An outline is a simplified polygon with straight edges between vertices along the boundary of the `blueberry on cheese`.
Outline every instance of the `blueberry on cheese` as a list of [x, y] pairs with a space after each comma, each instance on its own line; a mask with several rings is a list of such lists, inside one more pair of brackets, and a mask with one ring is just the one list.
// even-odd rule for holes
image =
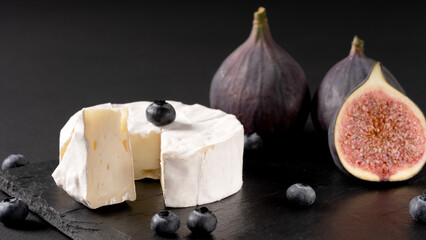
[[156, 100], [148, 106], [146, 110], [146, 117], [148, 121], [157, 126], [162, 126], [167, 125], [171, 123], [175, 120], [176, 116], [176, 114], [175, 110], [172, 105], [171, 105], [164, 100]]

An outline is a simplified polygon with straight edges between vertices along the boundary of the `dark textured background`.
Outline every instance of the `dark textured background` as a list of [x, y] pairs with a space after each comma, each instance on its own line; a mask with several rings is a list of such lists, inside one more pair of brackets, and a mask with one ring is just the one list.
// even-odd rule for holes
[[[146, 3], [130, 3], [54, 1], [40, 3], [0, 0], [0, 159], [7, 157], [10, 153], [21, 153], [27, 156], [34, 165], [41, 161], [57, 159], [59, 131], [72, 114], [83, 107], [105, 102], [127, 102], [140, 100], [169, 99], [208, 105], [209, 82], [222, 61], [247, 38], [251, 28], [252, 14], [261, 4], [266, 8], [274, 40], [298, 61], [306, 73], [311, 93], [315, 91], [320, 81], [329, 68], [338, 61], [347, 56], [353, 36], [357, 34], [366, 41], [365, 50], [367, 56], [379, 60], [395, 75], [409, 96], [422, 110], [426, 112], [426, 70], [424, 57], [426, 53], [426, 15], [421, 7], [413, 5], [395, 5], [354, 2], [350, 5], [336, 4], [291, 4], [255, 1], [238, 3], [210, 2], [202, 4], [194, 1]], [[31, 213], [29, 220], [35, 224], [20, 230], [7, 228], [0, 224], [0, 236], [10, 239], [60, 239], [65, 237]], [[293, 160], [292, 170], [299, 169], [298, 161], [319, 166], [324, 164], [334, 173], [335, 167], [326, 163], [332, 160], [317, 141], [305, 141], [315, 146], [301, 146], [290, 152], [284, 151], [286, 164]], [[412, 223], [405, 213], [403, 217], [406, 228], [398, 228], [398, 221], [393, 219], [385, 226], [395, 226], [395, 233], [388, 236], [424, 237], [426, 227]], [[367, 191], [349, 203], [365, 207], [365, 212], [372, 214], [368, 204], [375, 195]], [[305, 151], [306, 147], [320, 150], [309, 159], [302, 159], [297, 150]], [[424, 171], [417, 188], [406, 195], [402, 203], [418, 190], [425, 186]], [[305, 128], [305, 135], [315, 138], [310, 120]], [[391, 191], [403, 191], [408, 186], [392, 186]], [[328, 227], [320, 222], [314, 228], [319, 229]], [[260, 168], [266, 177], [269, 168]], [[346, 179], [344, 175], [337, 174], [337, 179]], [[303, 222], [302, 218], [296, 216], [295, 220]], [[275, 238], [265, 233], [265, 238]], [[257, 162], [265, 160], [258, 156]], [[246, 174], [245, 180], [253, 178]], [[364, 187], [360, 182], [354, 185]], [[1, 199], [7, 195], [0, 193]], [[373, 235], [360, 235], [367, 238]], [[225, 236], [215, 236], [219, 239]]]

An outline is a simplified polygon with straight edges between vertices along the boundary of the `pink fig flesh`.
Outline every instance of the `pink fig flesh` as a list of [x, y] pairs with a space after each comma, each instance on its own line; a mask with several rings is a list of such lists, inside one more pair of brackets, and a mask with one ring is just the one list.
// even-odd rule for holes
[[424, 154], [426, 140], [423, 134], [425, 130], [419, 120], [409, 108], [407, 105], [380, 90], [372, 90], [351, 101], [346, 108], [340, 121], [341, 127], [339, 133], [339, 144], [345, 159], [352, 166], [374, 173], [383, 181], [389, 180], [390, 176], [401, 170], [409, 168], [414, 165], [418, 164]]

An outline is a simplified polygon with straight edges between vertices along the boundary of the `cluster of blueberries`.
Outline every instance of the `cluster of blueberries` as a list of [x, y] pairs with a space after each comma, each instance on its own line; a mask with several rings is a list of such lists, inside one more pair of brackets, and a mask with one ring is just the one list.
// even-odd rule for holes
[[[193, 234], [198, 235], [204, 235], [209, 234], [215, 230], [217, 225], [217, 218], [208, 208], [203, 206], [204, 207], [198, 207], [188, 215], [186, 222], [187, 226]], [[151, 229], [160, 235], [172, 235], [176, 233], [180, 226], [180, 221], [179, 217], [172, 212], [168, 210], [162, 210], [157, 213], [152, 217], [150, 225]]]

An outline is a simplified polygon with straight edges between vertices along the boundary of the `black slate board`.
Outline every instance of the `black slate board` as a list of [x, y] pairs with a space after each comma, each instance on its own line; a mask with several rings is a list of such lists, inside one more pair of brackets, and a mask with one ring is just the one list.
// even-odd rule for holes
[[[52, 225], [68, 236], [74, 239], [144, 239], [148, 236], [161, 238], [153, 234], [149, 227], [150, 219], [157, 211], [164, 208], [163, 199], [159, 181], [149, 180], [136, 181], [137, 200], [133, 202], [128, 202], [92, 210], [77, 202], [56, 185], [51, 176], [59, 161], [53, 160], [4, 171], [0, 171], [0, 188], [6, 193], [12, 196], [18, 196], [24, 199], [29, 205], [30, 209]], [[239, 209], [235, 206], [240, 203], [241, 193], [238, 193], [222, 201], [221, 205], [228, 208]], [[179, 232], [190, 236], [190, 231], [186, 229], [184, 220], [192, 209], [191, 208], [173, 210], [182, 218], [182, 226]], [[215, 208], [213, 209], [220, 213], [221, 209]], [[229, 212], [226, 214], [233, 214], [233, 212]]]
[[[332, 163], [326, 147], [317, 144], [320, 140], [313, 135], [306, 133], [292, 143], [278, 142], [276, 147], [259, 152], [245, 153], [244, 168], [244, 184], [241, 191], [221, 201], [206, 205], [218, 217], [218, 225], [216, 231], [203, 239], [276, 239], [276, 235], [288, 239], [426, 239], [426, 225], [417, 223], [409, 215], [408, 204], [412, 197], [420, 194], [426, 186], [426, 171], [424, 170], [409, 181], [390, 184], [383, 183], [379, 184], [360, 181], [341, 173]], [[0, 188], [8, 194], [21, 197], [29, 203], [30, 209], [68, 236], [74, 239], [164, 239], [151, 232], [149, 225], [151, 217], [158, 211], [164, 209], [160, 183], [153, 180], [136, 181], [137, 200], [93, 210], [87, 208], [70, 197], [60, 188], [55, 185], [51, 174], [59, 162], [52, 160], [14, 169], [0, 171]], [[311, 207], [304, 209], [294, 208], [285, 199], [285, 189], [294, 182], [304, 182], [309, 184], [316, 190], [317, 200]], [[186, 218], [193, 208], [170, 209], [181, 218], [181, 226], [175, 238], [196, 239], [200, 237], [191, 235], [185, 223]], [[287, 156], [278, 156], [282, 152], [278, 146], [287, 146], [288, 151], [296, 151]], [[301, 142], [313, 147], [311, 151], [300, 151]], [[295, 158], [297, 151], [301, 160]]]

